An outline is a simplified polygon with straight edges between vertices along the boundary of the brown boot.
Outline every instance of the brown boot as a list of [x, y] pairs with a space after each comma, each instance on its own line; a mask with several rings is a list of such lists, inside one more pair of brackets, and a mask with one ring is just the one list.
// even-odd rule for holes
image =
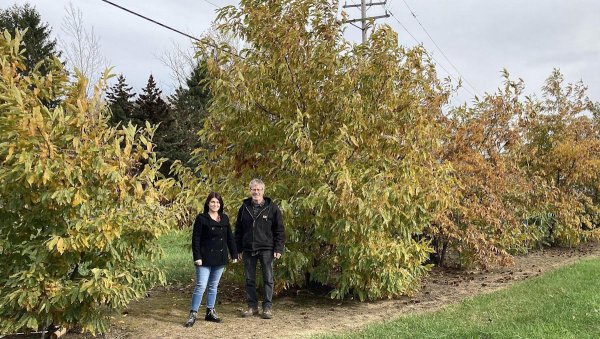
[[262, 318], [267, 319], [272, 319], [273, 315], [272, 309], [271, 307], [267, 307], [263, 309]]
[[242, 317], [246, 318], [247, 317], [255, 316], [259, 315], [259, 313], [258, 308], [248, 307], [247, 310], [246, 310], [242, 313]]

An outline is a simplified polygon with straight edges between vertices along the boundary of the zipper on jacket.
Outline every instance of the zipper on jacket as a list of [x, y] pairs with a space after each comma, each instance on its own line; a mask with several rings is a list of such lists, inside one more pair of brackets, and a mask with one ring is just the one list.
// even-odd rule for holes
[[[255, 223], [256, 219], [253, 215], [249, 209], [245, 204], [244, 206], [249, 214], [253, 220], [252, 228], [253, 238], [253, 247], [252, 251], [254, 251], [254, 237]], [[259, 216], [268, 208], [270, 208], [270, 205], [269, 205], [259, 212]]]

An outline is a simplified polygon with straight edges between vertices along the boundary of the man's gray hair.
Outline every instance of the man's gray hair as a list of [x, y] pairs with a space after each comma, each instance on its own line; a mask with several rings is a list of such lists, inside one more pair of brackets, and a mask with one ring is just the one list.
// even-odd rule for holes
[[255, 178], [250, 181], [249, 187], [251, 190], [253, 186], [257, 185], [262, 186], [263, 190], [265, 188], [265, 184], [264, 183], [261, 179]]

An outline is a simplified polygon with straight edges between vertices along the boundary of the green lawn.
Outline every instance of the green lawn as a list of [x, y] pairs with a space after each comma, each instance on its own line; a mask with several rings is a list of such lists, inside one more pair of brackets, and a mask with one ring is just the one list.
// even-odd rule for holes
[[[189, 284], [194, 282], [194, 270], [191, 245], [191, 230], [187, 230], [173, 230], [162, 236], [159, 240], [159, 242], [164, 251], [164, 255], [159, 264], [165, 271], [167, 282], [170, 285]], [[233, 265], [229, 264], [222, 277], [222, 281], [228, 281], [238, 283], [243, 283], [243, 273], [241, 264]]]
[[158, 240], [164, 251], [164, 255], [159, 264], [164, 268], [168, 284], [187, 283], [193, 282], [194, 276], [194, 272], [191, 245], [191, 230], [174, 230], [164, 235]]
[[476, 297], [435, 312], [418, 315], [404, 316], [392, 322], [370, 326], [363, 330], [340, 336], [329, 336], [325, 338], [600, 338], [600, 259], [586, 260], [530, 280], [524, 281], [502, 291]]

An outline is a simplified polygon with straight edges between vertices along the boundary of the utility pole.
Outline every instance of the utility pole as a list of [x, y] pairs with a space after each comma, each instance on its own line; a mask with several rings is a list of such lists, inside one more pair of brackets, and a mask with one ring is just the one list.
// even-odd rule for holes
[[[383, 5], [384, 7], [387, 2], [387, 0], [380, 2], [374, 2], [371, 0], [368, 4], [366, 1], [368, 0], [361, 0], [361, 4], [354, 4], [348, 5], [346, 2], [343, 7], [344, 8], [360, 7], [361, 11], [361, 18], [357, 19], [347, 20], [344, 22], [349, 23], [358, 28], [362, 30], [362, 43], [364, 44], [367, 39], [367, 33], [368, 28], [367, 20], [375, 20], [381, 18], [386, 18], [390, 16], [386, 8], [385, 15], [382, 15], [370, 17], [366, 17], [367, 7]], [[362, 22], [360, 27], [354, 24], [354, 22]]]

